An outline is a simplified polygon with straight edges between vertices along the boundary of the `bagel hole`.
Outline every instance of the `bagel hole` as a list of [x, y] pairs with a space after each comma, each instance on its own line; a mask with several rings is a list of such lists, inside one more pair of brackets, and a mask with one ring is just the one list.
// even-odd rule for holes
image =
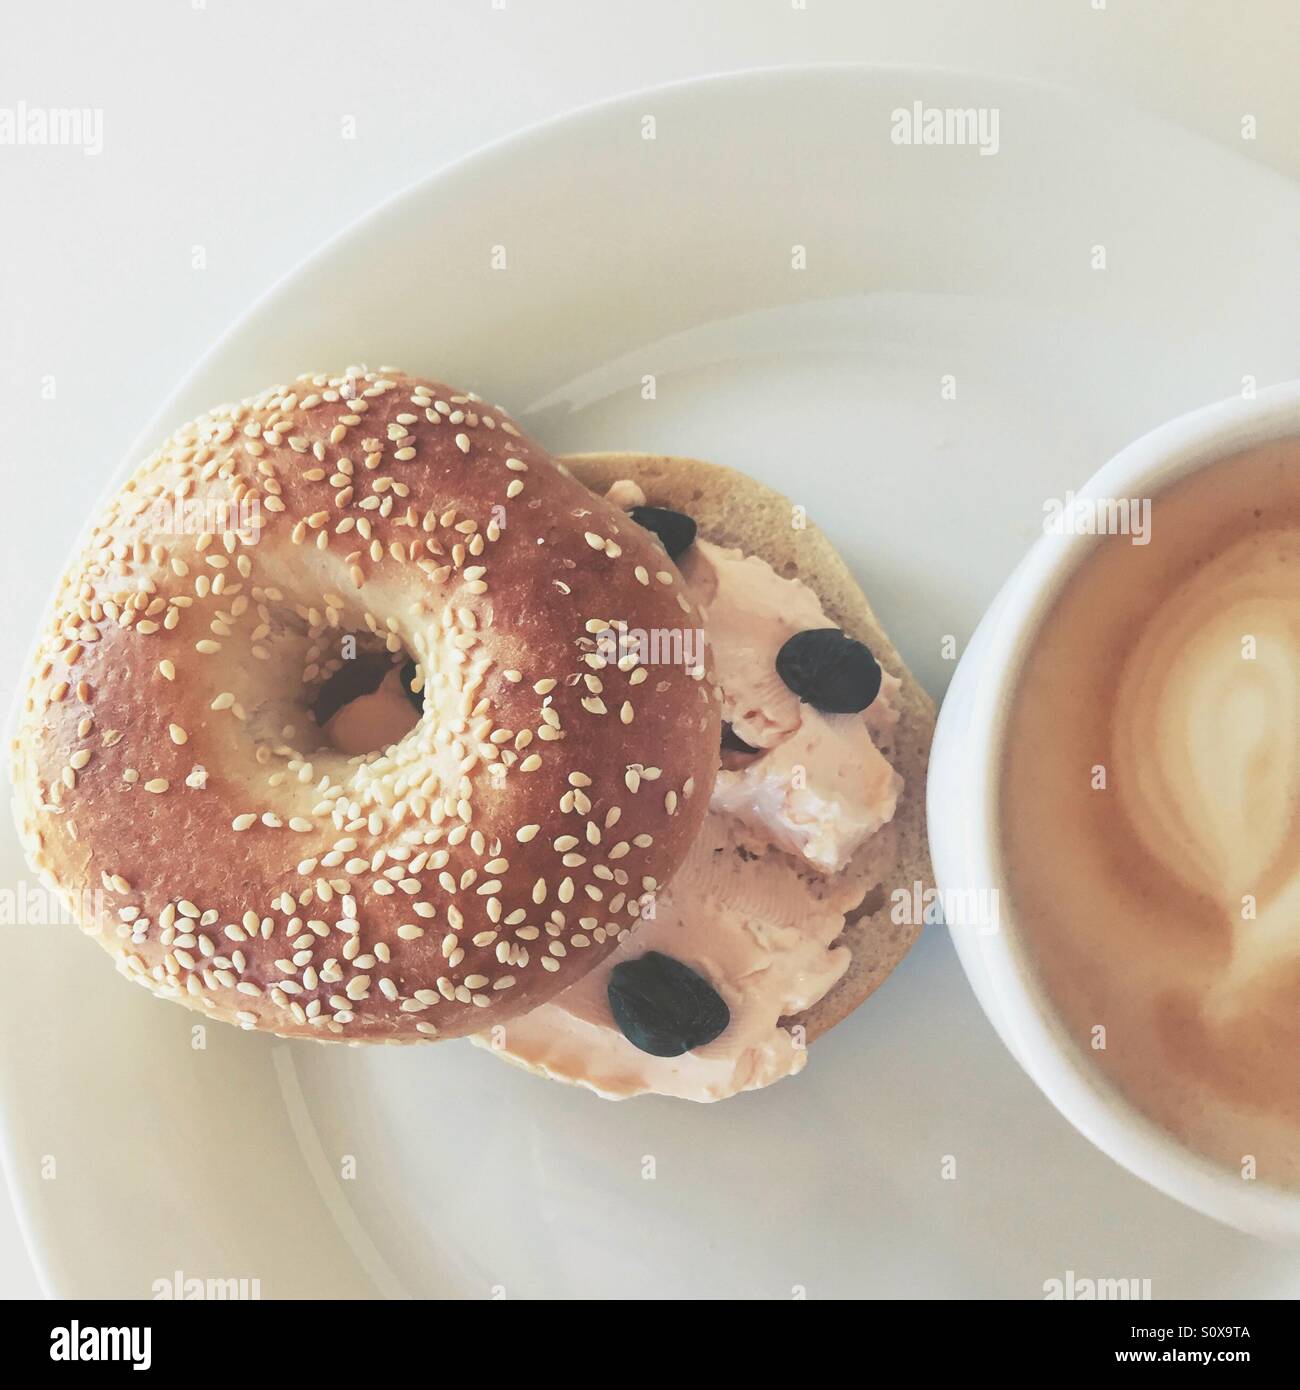
[[381, 647], [363, 646], [358, 638], [356, 655], [344, 661], [320, 684], [311, 703], [312, 714], [320, 730], [324, 744], [350, 756], [378, 753], [402, 739], [419, 722], [423, 711], [423, 696], [411, 687], [420, 685], [419, 667], [406, 652], [395, 655]]

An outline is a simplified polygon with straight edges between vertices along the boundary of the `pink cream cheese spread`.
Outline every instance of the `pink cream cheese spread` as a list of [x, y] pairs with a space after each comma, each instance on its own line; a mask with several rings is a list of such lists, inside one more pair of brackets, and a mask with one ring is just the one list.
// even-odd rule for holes
[[[784, 579], [761, 559], [696, 540], [679, 564], [702, 609], [724, 698], [722, 716], [758, 755], [725, 751], [706, 819], [680, 870], [614, 952], [556, 998], [474, 1041], [551, 1078], [579, 1084], [613, 1100], [649, 1092], [708, 1102], [760, 1087], [802, 1070], [808, 1053], [798, 1036], [779, 1021], [802, 1012], [823, 998], [849, 968], [850, 951], [837, 943], [847, 916], [888, 871], [888, 845], [875, 855], [862, 846], [893, 816], [903, 783], [872, 740], [898, 720], [892, 701], [900, 682], [884, 672], [879, 696], [863, 714], [825, 715], [794, 696], [776, 672], [775, 657], [786, 640], [801, 630], [832, 627], [816, 595], [798, 580]], [[731, 1013], [729, 1026], [713, 1042], [674, 1058], [652, 1056], [634, 1047], [615, 1026], [606, 995], [612, 968], [649, 951], [659, 951], [692, 967], [722, 996]], [[609, 498], [624, 509], [646, 501], [637, 485], [622, 481], [610, 489]]]

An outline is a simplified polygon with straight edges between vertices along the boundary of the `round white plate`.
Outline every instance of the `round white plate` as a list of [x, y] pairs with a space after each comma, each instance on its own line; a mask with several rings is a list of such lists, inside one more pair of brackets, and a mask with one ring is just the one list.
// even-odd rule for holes
[[[1039, 88], [948, 73], [840, 67], [747, 74], [650, 91], [528, 132], [427, 179], [330, 243], [253, 308], [167, 403], [140, 443], [209, 405], [302, 371], [365, 361], [441, 376], [511, 407], [552, 450], [622, 448], [683, 452], [737, 466], [787, 492], [839, 545], [915, 670], [938, 696], [951, 669], [942, 638], [963, 639], [1040, 524], [1041, 509], [1147, 426], [1208, 400], [1300, 373], [1300, 283], [1294, 251], [1300, 196], [1289, 184], [1166, 126]], [[465, 1044], [378, 1051], [297, 1045], [210, 1028], [206, 1051], [191, 1049], [191, 1016], [121, 984], [95, 946], [70, 928], [6, 928], [8, 989], [0, 1020], [7, 1168], [45, 1285], [59, 1294], [142, 1295], [170, 1276], [258, 1278], [263, 1296], [354, 1294], [501, 1296], [1038, 1296], [1053, 1277], [1145, 1278], [1158, 1296], [1297, 1293], [1298, 1260], [1177, 1207], [1092, 1150], [1022, 1076], [976, 1006], [943, 931], [931, 930], [877, 997], [814, 1049], [804, 1077], [712, 1108], [652, 1099], [615, 1105], [523, 1075]], [[999, 151], [892, 143], [892, 113], [915, 104], [997, 110]], [[62, 486], [88, 507], [107, 479], [86, 466]], [[25, 876], [11, 833], [4, 846], [8, 882]]]

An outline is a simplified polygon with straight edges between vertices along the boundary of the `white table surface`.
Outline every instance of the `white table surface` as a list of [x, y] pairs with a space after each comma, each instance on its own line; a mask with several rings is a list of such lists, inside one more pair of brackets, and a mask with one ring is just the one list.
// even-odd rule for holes
[[[1300, 13], [1293, 0], [1249, 0], [1231, 7], [1202, 0], [365, 0], [137, 0], [110, 6], [99, 0], [0, 0], [0, 106], [102, 108], [103, 151], [0, 146], [0, 426], [6, 604], [0, 612], [5, 707], [34, 622], [80, 523], [86, 489], [118, 462], [142, 424], [197, 357], [253, 298], [341, 225], [434, 168], [520, 127], [625, 91], [700, 74], [760, 66], [850, 60], [966, 68], [1071, 85], [1165, 117], [1294, 178], [1300, 176], [1300, 88], [1294, 80]], [[0, 1196], [0, 1297], [40, 1293], [7, 1200]]]

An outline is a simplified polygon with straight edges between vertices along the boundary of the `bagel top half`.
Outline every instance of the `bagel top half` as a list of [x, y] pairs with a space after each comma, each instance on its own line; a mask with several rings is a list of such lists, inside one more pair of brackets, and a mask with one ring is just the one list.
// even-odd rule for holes
[[[131, 977], [156, 992], [243, 1027], [339, 1041], [401, 1041], [475, 1033], [549, 998], [604, 956], [682, 859], [707, 807], [719, 746], [719, 696], [709, 669], [638, 664], [634, 644], [609, 644], [610, 631], [699, 629], [702, 617], [658, 541], [562, 470], [500, 411], [443, 384], [361, 370], [305, 377], [187, 424], [150, 457], [110, 502], [66, 573], [30, 669], [12, 752], [16, 818], [29, 857]], [[325, 744], [312, 710], [322, 686], [354, 656], [416, 661], [424, 713], [399, 743], [352, 759]]]

